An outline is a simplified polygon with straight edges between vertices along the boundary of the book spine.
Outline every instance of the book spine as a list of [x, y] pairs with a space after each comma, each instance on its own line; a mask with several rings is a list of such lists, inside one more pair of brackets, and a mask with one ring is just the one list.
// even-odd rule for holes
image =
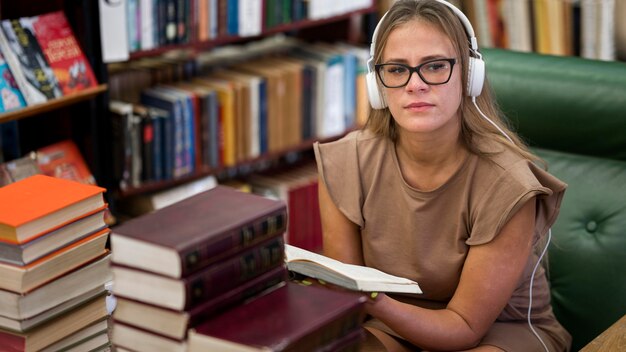
[[286, 209], [282, 209], [238, 229], [226, 233], [210, 243], [206, 244], [196, 245], [188, 249], [181, 252], [180, 255], [182, 261], [181, 266], [183, 270], [182, 275], [185, 276], [212, 263], [220, 260], [244, 249], [253, 246], [261, 241], [278, 235], [282, 235], [286, 229], [287, 217]]
[[189, 317], [188, 328], [194, 327], [218, 313], [228, 308], [245, 301], [273, 287], [277, 287], [280, 283], [285, 281], [287, 272], [284, 267], [279, 266], [271, 270], [238, 286], [232, 290], [226, 291], [212, 299], [205, 301], [189, 310], [190, 319]]
[[186, 296], [185, 305], [184, 309], [188, 309], [210, 298], [215, 297], [221, 293], [229, 290], [282, 264], [284, 260], [284, 241], [282, 236], [277, 236], [250, 249], [234, 256], [227, 260], [217, 263], [205, 270], [184, 279]]

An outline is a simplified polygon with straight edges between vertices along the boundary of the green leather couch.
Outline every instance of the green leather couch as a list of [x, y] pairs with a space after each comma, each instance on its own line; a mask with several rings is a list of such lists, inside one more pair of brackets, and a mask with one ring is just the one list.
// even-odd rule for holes
[[484, 53], [488, 77], [501, 109], [505, 112], [514, 128], [548, 164], [548, 170], [569, 185], [563, 200], [560, 216], [552, 229], [553, 238], [548, 251], [548, 262], [553, 306], [556, 316], [573, 337], [572, 351], [577, 351], [626, 313], [626, 63], [593, 61], [574, 57], [558, 57], [485, 48]]

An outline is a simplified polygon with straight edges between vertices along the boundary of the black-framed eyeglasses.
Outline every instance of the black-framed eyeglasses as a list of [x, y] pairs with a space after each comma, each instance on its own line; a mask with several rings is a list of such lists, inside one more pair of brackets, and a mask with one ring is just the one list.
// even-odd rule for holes
[[413, 67], [399, 63], [392, 63], [376, 64], [375, 68], [379, 78], [384, 86], [388, 88], [398, 88], [407, 85], [411, 78], [413, 72], [416, 72], [423, 81], [430, 85], [439, 85], [447, 83], [451, 76], [456, 59], [452, 58], [446, 58], [427, 61], [417, 66]]

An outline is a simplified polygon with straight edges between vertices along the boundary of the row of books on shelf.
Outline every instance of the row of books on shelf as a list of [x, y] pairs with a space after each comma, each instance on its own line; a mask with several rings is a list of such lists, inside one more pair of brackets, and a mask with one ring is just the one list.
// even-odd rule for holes
[[98, 84], [90, 65], [74, 35], [65, 15], [62, 11], [58, 11], [31, 17], [25, 17], [14, 19], [5, 19], [0, 21], [0, 113], [44, 102], [74, 93]]
[[0, 302], [0, 346], [3, 351], [15, 351], [106, 350], [110, 345], [108, 330], [107, 286], [113, 278], [109, 267], [110, 255], [105, 245], [110, 231], [104, 220], [104, 213], [107, 207], [103, 197], [104, 188], [44, 175], [35, 175], [0, 188]]
[[456, 0], [452, 1], [463, 10], [474, 27], [479, 44], [483, 47], [495, 47], [521, 51], [530, 51], [546, 54], [557, 55], [580, 56], [591, 59], [616, 60], [616, 44], [626, 49], [626, 42], [620, 43], [616, 42], [617, 35], [618, 7], [625, 6], [621, 1], [611, 0], [582, 0], [578, 1], [566, 0]]
[[164, 45], [181, 44], [206, 41], [229, 36], [259, 36], [264, 31], [278, 26], [309, 19], [319, 19], [338, 15], [372, 6], [372, 0], [350, 0], [338, 1], [316, 0], [269, 0], [265, 1], [251, 0], [126, 0], [125, 14], [129, 52], [152, 50]]
[[219, 350], [325, 351], [350, 350], [361, 341], [363, 334], [360, 324], [364, 317], [364, 296], [356, 293], [302, 285], [288, 280], [285, 259], [285, 232], [289, 221], [286, 202], [243, 192], [220, 185], [174, 204], [131, 220], [113, 229], [111, 239], [114, 282], [113, 291], [118, 303], [113, 315], [112, 341], [118, 350], [147, 351], [196, 351]]
[[[364, 69], [367, 52], [364, 48], [342, 44], [305, 44], [285, 39], [256, 43], [256, 47], [228, 47], [190, 59], [147, 59], [114, 68], [110, 75], [111, 108], [115, 143], [119, 148], [115, 153], [116, 176], [122, 189], [139, 186], [146, 182], [176, 179], [200, 171], [232, 167], [270, 153], [281, 153], [315, 139], [337, 136], [365, 121], [368, 110], [364, 79]], [[186, 67], [197, 75], [187, 75]]]

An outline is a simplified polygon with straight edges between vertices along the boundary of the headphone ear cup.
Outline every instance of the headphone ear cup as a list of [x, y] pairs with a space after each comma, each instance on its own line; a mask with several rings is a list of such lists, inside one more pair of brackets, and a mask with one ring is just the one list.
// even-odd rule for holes
[[386, 108], [387, 106], [386, 102], [380, 91], [377, 81], [376, 73], [372, 71], [367, 73], [366, 77], [366, 81], [368, 96], [369, 101], [372, 108], [377, 110]]
[[485, 76], [485, 64], [483, 60], [479, 58], [471, 57], [469, 59], [468, 72], [467, 91], [467, 95], [472, 97], [476, 97], [480, 95], [483, 87]]

